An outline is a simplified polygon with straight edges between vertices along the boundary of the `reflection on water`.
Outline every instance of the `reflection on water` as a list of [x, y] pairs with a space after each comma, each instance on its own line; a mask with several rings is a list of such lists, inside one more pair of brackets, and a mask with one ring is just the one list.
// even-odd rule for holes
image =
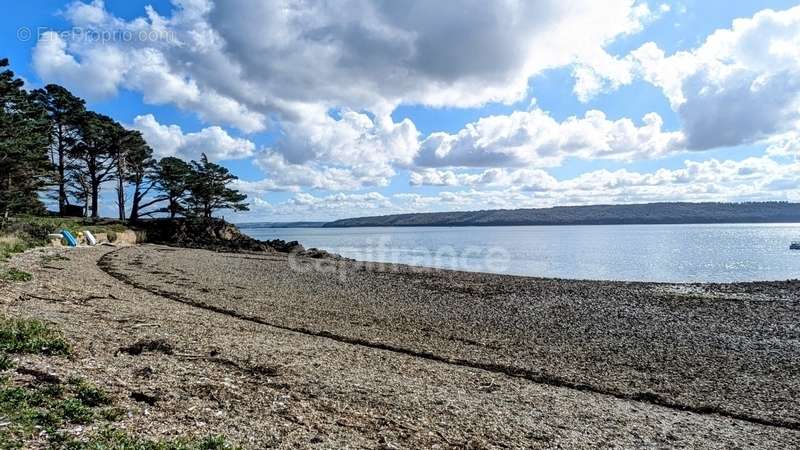
[[788, 250], [791, 241], [800, 239], [800, 224], [722, 224], [718, 225], [629, 225], [573, 226], [459, 227], [309, 228], [291, 228], [281, 229], [251, 228], [242, 230], [254, 238], [296, 240], [308, 248], [317, 247], [359, 260], [389, 262], [476, 271], [563, 278], [675, 282], [781, 280], [800, 277], [800, 251]]

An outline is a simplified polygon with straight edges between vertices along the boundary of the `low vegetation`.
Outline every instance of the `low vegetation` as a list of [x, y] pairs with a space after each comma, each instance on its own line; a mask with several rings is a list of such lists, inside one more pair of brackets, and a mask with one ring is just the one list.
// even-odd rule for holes
[[[27, 216], [21, 216], [6, 220], [0, 230], [0, 262], [6, 261], [15, 254], [24, 252], [29, 249], [46, 245], [50, 239], [49, 235], [57, 233], [61, 230], [66, 230], [75, 235], [79, 232], [87, 230], [95, 234], [105, 234], [110, 243], [116, 241], [118, 233], [126, 232], [130, 227], [116, 221], [102, 221], [79, 218], [70, 218]], [[31, 280], [31, 274], [12, 268], [5, 268], [0, 266], [0, 281], [12, 282], [17, 281], [27, 281]], [[63, 257], [55, 256], [43, 257], [43, 263]]]
[[67, 450], [232, 450], [237, 448], [226, 442], [223, 437], [210, 437], [203, 439], [181, 439], [157, 441], [135, 437], [123, 432], [111, 429], [107, 429], [82, 441], [74, 439], [63, 443], [58, 447]]
[[10, 354], [21, 353], [55, 355], [67, 355], [70, 351], [70, 347], [59, 331], [46, 323], [33, 319], [4, 318], [0, 316], [0, 354]]
[[[37, 320], [4, 318], [0, 317], [0, 450], [17, 450], [33, 446], [59, 450], [230, 450], [236, 448], [220, 436], [196, 439], [153, 440], [135, 436], [115, 429], [113, 423], [123, 416], [123, 411], [114, 405], [114, 400], [110, 394], [80, 377], [70, 377], [65, 383], [57, 376], [22, 367], [15, 370], [20, 374], [32, 376], [32, 381], [21, 377], [13, 378], [11, 370], [15, 368], [11, 354], [68, 355], [71, 348], [56, 328]], [[70, 430], [90, 425], [98, 429], [81, 436], [71, 434]]]
[[10, 282], [26, 282], [31, 280], [32, 276], [30, 273], [13, 268], [0, 268], [0, 280]]

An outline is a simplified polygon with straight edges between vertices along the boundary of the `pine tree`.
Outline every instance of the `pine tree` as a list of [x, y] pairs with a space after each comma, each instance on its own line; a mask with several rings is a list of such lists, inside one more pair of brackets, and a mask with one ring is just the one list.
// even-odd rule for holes
[[51, 124], [50, 143], [50, 158], [52, 163], [56, 168], [54, 180], [56, 184], [59, 216], [65, 216], [65, 206], [69, 204], [69, 198], [67, 194], [68, 174], [71, 163], [69, 156], [80, 138], [79, 122], [85, 111], [85, 102], [61, 86], [51, 84], [42, 89], [33, 90], [32, 95], [36, 102], [46, 110]]
[[[48, 158], [49, 133], [50, 123], [44, 109], [34, 101], [24, 89], [24, 82], [16, 77], [11, 70], [5, 69], [0, 74], [0, 212], [4, 218], [13, 213], [44, 213], [44, 207], [37, 193], [52, 181], [52, 166]], [[9, 64], [7, 59], [1, 59], [0, 68], [6, 68]]]
[[210, 218], [215, 210], [224, 209], [231, 209], [237, 211], [248, 211], [248, 204], [243, 202], [248, 197], [238, 191], [227, 186], [238, 178], [228, 171], [225, 167], [209, 162], [205, 154], [202, 154], [200, 162], [195, 161], [191, 162], [192, 171], [190, 175], [188, 185], [189, 195], [186, 200], [186, 210], [193, 215], [206, 218]]
[[125, 131], [119, 124], [109, 117], [91, 111], [85, 113], [80, 121], [80, 140], [70, 154], [77, 161], [73, 171], [83, 172], [79, 175], [73, 175], [73, 179], [83, 179], [84, 183], [88, 185], [89, 191], [87, 196], [90, 200], [91, 218], [99, 218], [99, 194], [103, 183], [114, 178], [116, 174], [118, 153], [116, 149], [119, 142], [121, 130]]
[[157, 162], [152, 158], [153, 150], [148, 146], [139, 132], [132, 132], [129, 141], [129, 149], [126, 155], [126, 160], [127, 174], [125, 180], [133, 186], [133, 195], [131, 203], [130, 220], [135, 221], [142, 215], [141, 210], [159, 202], [164, 199], [157, 197], [147, 202], [143, 202], [158, 183], [158, 179], [156, 176]]
[[170, 218], [174, 219], [178, 214], [183, 212], [183, 203], [188, 190], [188, 184], [192, 170], [191, 166], [181, 159], [174, 157], [165, 157], [159, 161], [153, 176], [162, 195], [156, 198], [155, 201], [166, 201], [167, 205], [155, 212], [161, 212], [168, 213]]
[[126, 219], [126, 187], [128, 183], [134, 184], [134, 195], [132, 207], [132, 214], [138, 218], [138, 212], [143, 195], [141, 191], [145, 178], [149, 169], [148, 165], [153, 163], [151, 156], [152, 152], [139, 131], [131, 130], [126, 130], [118, 123], [113, 130], [113, 134], [110, 138], [113, 144], [111, 151], [115, 153], [116, 165], [116, 189], [119, 218], [122, 222]]

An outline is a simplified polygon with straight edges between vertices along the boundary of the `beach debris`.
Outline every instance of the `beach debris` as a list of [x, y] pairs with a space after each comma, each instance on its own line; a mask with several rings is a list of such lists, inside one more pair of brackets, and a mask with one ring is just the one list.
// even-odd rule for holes
[[146, 352], [160, 353], [168, 355], [174, 354], [174, 347], [170, 343], [163, 339], [155, 339], [153, 340], [140, 340], [129, 346], [120, 347], [118, 351], [124, 353], [134, 356], [138, 356]]
[[130, 393], [130, 398], [134, 401], [147, 404], [150, 406], [155, 406], [156, 403], [161, 400], [161, 396], [158, 394], [148, 394], [143, 392], [135, 391]]
[[150, 366], [146, 366], [141, 368], [134, 370], [133, 374], [137, 377], [142, 378], [150, 378], [154, 374], [154, 370]]
[[19, 367], [15, 370], [18, 374], [30, 376], [34, 378], [36, 382], [44, 383], [49, 384], [60, 384], [61, 380], [58, 376], [38, 369], [25, 367]]

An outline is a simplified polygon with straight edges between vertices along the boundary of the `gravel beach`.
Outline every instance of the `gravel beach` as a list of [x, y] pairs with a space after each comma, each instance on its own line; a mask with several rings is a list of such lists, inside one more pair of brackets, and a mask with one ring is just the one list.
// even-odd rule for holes
[[[110, 390], [128, 412], [124, 428], [151, 436], [220, 433], [248, 448], [798, 448], [800, 442], [800, 285], [797, 281], [722, 285], [684, 285], [557, 280], [470, 273], [353, 262], [291, 258], [283, 254], [237, 254], [149, 245], [116, 248], [40, 249], [16, 256], [11, 263], [34, 274], [33, 281], [0, 287], [3, 314], [42, 318], [56, 323], [77, 348], [72, 358], [22, 357], [22, 364], [66, 376], [76, 372]], [[119, 349], [155, 339], [168, 343], [171, 350], [130, 354]], [[42, 255], [55, 253], [69, 258], [42, 264]], [[134, 393], [145, 393], [156, 402], [142, 403]]]

